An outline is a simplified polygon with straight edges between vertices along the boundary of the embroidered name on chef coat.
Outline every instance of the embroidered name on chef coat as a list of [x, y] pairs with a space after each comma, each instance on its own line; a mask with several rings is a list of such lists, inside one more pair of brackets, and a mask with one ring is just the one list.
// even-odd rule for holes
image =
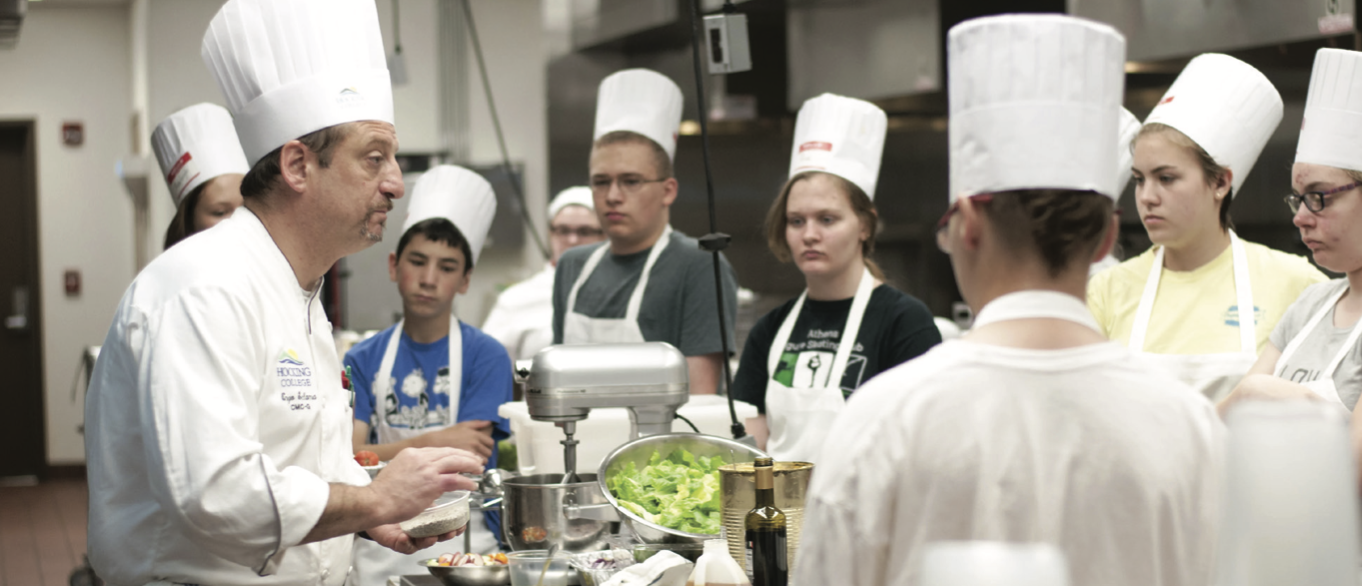
[[311, 410], [317, 398], [313, 384], [312, 371], [293, 349], [288, 349], [280, 353], [275, 366], [275, 371], [280, 389], [280, 400], [288, 404], [291, 410]]

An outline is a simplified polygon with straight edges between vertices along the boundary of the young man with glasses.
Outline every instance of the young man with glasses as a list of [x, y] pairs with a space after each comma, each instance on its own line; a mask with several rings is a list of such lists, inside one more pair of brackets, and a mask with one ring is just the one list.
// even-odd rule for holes
[[503, 344], [514, 361], [530, 360], [537, 352], [553, 343], [553, 312], [552, 297], [556, 266], [563, 253], [572, 248], [597, 243], [605, 238], [594, 210], [591, 188], [583, 186], [569, 188], [559, 193], [548, 206], [549, 232], [552, 257], [543, 269], [533, 276], [506, 289], [498, 298], [482, 329]]
[[1258, 359], [1232, 395], [1219, 406], [1224, 413], [1238, 399], [1270, 397], [1321, 400], [1353, 411], [1362, 393], [1362, 345], [1362, 294], [1357, 293], [1362, 283], [1362, 189], [1362, 136], [1343, 130], [1362, 113], [1362, 100], [1358, 99], [1356, 76], [1362, 72], [1362, 52], [1322, 48], [1317, 54], [1306, 103], [1305, 119], [1292, 172], [1292, 193], [1284, 198], [1294, 214], [1293, 220], [1317, 265], [1346, 277], [1312, 285], [1286, 310]]
[[[635, 69], [615, 73], [604, 80], [599, 91], [589, 177], [595, 209], [609, 243], [575, 249], [562, 256], [555, 279], [553, 300], [555, 344], [668, 342], [688, 357], [690, 392], [710, 395], [718, 390], [723, 358], [711, 255], [699, 249], [695, 239], [671, 230], [668, 210], [677, 197], [679, 185], [671, 172], [684, 98], [675, 83], [654, 71]], [[726, 259], [722, 263], [725, 316], [730, 348], [736, 309], [736, 280]]]

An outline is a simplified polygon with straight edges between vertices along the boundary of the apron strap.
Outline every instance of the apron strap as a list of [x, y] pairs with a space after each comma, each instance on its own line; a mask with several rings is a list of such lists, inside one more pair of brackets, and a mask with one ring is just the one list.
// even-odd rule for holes
[[668, 224], [659, 240], [653, 247], [643, 268], [638, 282], [631, 294], [624, 319], [630, 322], [637, 322], [643, 298], [650, 276], [651, 271], [660, 255], [668, 246], [672, 232], [672, 228]]
[[[838, 343], [828, 384], [833, 388], [840, 388], [851, 353], [855, 346], [866, 308], [875, 288], [874, 278], [867, 269], [863, 269], [861, 278]], [[774, 375], [804, 304], [807, 294], [807, 288], [800, 296], [780, 326], [768, 355], [768, 379]]]
[[[666, 248], [673, 231], [669, 224], [659, 239], [652, 248], [639, 279], [630, 297], [626, 310], [625, 320], [632, 321], [637, 321], [650, 273], [657, 259]], [[580, 290], [609, 250], [609, 242], [601, 245], [592, 253], [570, 291], [565, 310], [569, 313], [575, 312], [576, 301]]]
[[[1246, 253], [1242, 243], [1234, 231], [1230, 230], [1232, 265], [1235, 283], [1237, 308], [1241, 346], [1240, 352], [1256, 356], [1256, 326], [1252, 291]], [[1165, 247], [1158, 246], [1134, 319], [1128, 347], [1136, 351], [1143, 351], [1163, 269], [1165, 253]]]
[[[1325, 316], [1329, 315], [1344, 295], [1348, 292], [1349, 288], [1345, 286], [1329, 298], [1319, 311], [1315, 313], [1298, 334], [1290, 341], [1277, 362], [1275, 376], [1282, 379], [1289, 360], [1302, 345], [1310, 333], [1315, 329]], [[1321, 378], [1331, 378], [1347, 354], [1362, 336], [1362, 319], [1359, 319], [1347, 339], [1326, 368], [1321, 374]]]
[[[448, 420], [451, 424], [456, 423], [461, 399], [462, 367], [462, 336], [459, 319], [451, 314], [448, 350], [449, 362], [448, 367], [449, 393], [448, 408], [449, 416]], [[391, 376], [404, 327], [405, 320], [400, 320], [389, 337], [373, 387], [375, 398], [375, 412], [386, 404], [387, 398], [394, 392], [396, 384]], [[380, 427], [386, 425], [386, 419], [380, 415], [376, 419]]]

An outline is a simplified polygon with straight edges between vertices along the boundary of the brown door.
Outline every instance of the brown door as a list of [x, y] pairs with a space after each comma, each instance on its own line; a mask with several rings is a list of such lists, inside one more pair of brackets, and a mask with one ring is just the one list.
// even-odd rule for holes
[[0, 399], [5, 415], [0, 425], [0, 446], [5, 446], [8, 453], [0, 459], [0, 484], [38, 476], [45, 467], [45, 450], [41, 329], [40, 325], [36, 179], [36, 154], [33, 121], [0, 121], [0, 199], [7, 213], [0, 213], [0, 321]]

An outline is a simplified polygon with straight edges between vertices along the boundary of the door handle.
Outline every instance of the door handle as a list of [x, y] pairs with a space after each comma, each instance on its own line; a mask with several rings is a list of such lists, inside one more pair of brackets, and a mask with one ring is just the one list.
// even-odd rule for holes
[[17, 286], [13, 289], [12, 296], [12, 314], [4, 319], [6, 329], [13, 331], [23, 331], [27, 330], [29, 325], [28, 312], [28, 288], [24, 286]]

